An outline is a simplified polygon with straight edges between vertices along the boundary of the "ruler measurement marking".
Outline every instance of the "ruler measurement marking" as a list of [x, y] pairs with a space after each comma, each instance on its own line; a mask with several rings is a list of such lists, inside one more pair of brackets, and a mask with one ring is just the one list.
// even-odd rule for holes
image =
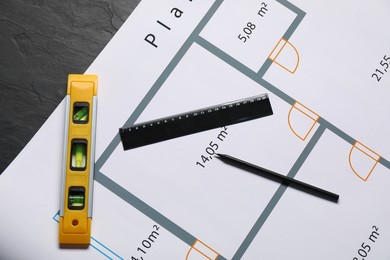
[[186, 135], [208, 130], [226, 125], [234, 124], [270, 115], [272, 114], [272, 110], [267, 93], [256, 96], [247, 98], [213, 106], [152, 120], [144, 122], [127, 127], [120, 128], [120, 136], [125, 150], [139, 147], [150, 144], [159, 142]]

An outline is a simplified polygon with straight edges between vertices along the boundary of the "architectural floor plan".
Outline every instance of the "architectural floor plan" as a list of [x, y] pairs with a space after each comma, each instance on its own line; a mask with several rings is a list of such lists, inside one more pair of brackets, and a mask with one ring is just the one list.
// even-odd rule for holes
[[[127, 259], [134, 260], [169, 259], [389, 259], [390, 209], [386, 198], [390, 196], [390, 122], [387, 118], [390, 110], [390, 74], [390, 35], [386, 34], [390, 4], [385, 1], [363, 2], [345, 1], [336, 5], [323, 1], [248, 0], [244, 2], [235, 0], [171, 0], [165, 1], [143, 0], [131, 16], [86, 72], [99, 75], [99, 91], [92, 238], [91, 246], [86, 250], [59, 250], [57, 238], [64, 104], [60, 105], [20, 155], [0, 178], [0, 205], [4, 209], [0, 215], [0, 258], [17, 259], [33, 255], [38, 258]], [[273, 111], [272, 116], [194, 134], [130, 150], [124, 152], [118, 133], [120, 127], [264, 93], [269, 95]], [[333, 203], [278, 183], [252, 175], [223, 163], [214, 156], [217, 152], [230, 154], [272, 170], [339, 194], [339, 203]], [[42, 167], [37, 152], [43, 147], [53, 157]], [[27, 233], [20, 238], [15, 227], [23, 229]], [[21, 187], [25, 191], [14, 195], [15, 186]], [[129, 74], [129, 68], [139, 73]]]

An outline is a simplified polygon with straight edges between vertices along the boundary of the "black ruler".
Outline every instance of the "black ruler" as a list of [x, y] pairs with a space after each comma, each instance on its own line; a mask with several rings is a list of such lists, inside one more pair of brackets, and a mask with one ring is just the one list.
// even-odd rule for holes
[[272, 108], [267, 94], [260, 95], [200, 109], [149, 121], [137, 124], [127, 127], [120, 128], [119, 131], [124, 150], [135, 148], [187, 135], [220, 127], [239, 123], [259, 118], [273, 114]]

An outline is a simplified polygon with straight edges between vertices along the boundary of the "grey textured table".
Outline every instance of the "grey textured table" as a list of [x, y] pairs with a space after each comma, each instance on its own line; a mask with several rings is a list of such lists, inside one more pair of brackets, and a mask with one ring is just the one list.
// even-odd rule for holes
[[67, 75], [71, 73], [83, 73], [113, 36], [141, 0], [68, 0], [64, 1], [36, 0], [0, 0], [0, 140], [0, 175], [29, 141], [65, 96], [67, 80]]

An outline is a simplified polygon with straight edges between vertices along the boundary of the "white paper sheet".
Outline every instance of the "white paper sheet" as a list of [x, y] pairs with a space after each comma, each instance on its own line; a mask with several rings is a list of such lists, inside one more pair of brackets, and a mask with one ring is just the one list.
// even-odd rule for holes
[[[386, 1], [357, 2], [348, 0], [333, 5], [326, 1], [240, 1], [143, 0], [87, 71], [99, 75], [95, 186], [91, 246], [85, 250], [60, 249], [58, 245], [58, 215], [65, 106], [62, 102], [30, 142], [0, 178], [0, 259], [277, 259], [390, 259], [390, 208], [388, 204], [390, 177], [390, 123], [388, 119], [390, 88], [390, 36], [387, 32], [390, 4]], [[268, 92], [274, 114], [268, 117], [187, 136], [123, 152], [117, 131], [122, 126], [255, 95]], [[250, 174], [225, 164], [209, 154], [210, 141], [218, 145], [218, 152], [229, 154], [339, 194], [339, 203], [334, 203]]]

